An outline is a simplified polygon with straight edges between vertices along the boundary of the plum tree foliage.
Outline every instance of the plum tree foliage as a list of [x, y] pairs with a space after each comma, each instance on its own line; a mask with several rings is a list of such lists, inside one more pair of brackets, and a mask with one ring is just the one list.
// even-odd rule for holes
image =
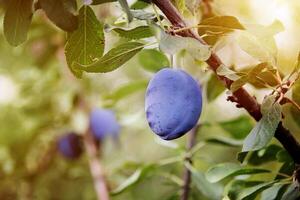
[[[300, 129], [300, 83], [299, 79], [300, 57], [289, 62], [295, 64], [288, 73], [281, 70], [278, 60], [278, 50], [275, 36], [286, 29], [279, 19], [267, 26], [246, 23], [238, 17], [225, 14], [217, 7], [222, 5], [222, 1], [215, 5], [213, 0], [138, 0], [134, 1], [120, 0], [11, 0], [0, 1], [3, 17], [3, 34], [10, 47], [1, 38], [1, 66], [0, 70], [20, 84], [20, 100], [14, 105], [1, 106], [0, 153], [1, 172], [4, 178], [1, 184], [0, 199], [36, 198], [45, 199], [94, 199], [105, 190], [109, 191], [111, 199], [209, 199], [254, 200], [300, 199], [300, 145], [297, 141], [297, 133]], [[103, 179], [103, 174], [95, 174], [94, 161], [100, 156], [87, 136], [90, 131], [96, 140], [103, 140], [108, 136], [120, 137], [121, 149], [109, 146], [108, 142], [100, 145], [104, 153], [101, 158], [107, 169], [107, 179]], [[231, 45], [237, 48], [228, 50], [233, 55], [238, 52], [252, 61], [241, 67], [234, 63], [228, 65], [220, 51]], [[86, 160], [80, 159], [75, 162], [67, 162], [62, 159], [55, 159], [54, 142], [60, 153], [67, 158], [74, 159], [80, 157], [84, 140], [96, 188], [94, 192]], [[233, 102], [241, 114], [235, 118], [230, 118], [231, 114], [225, 107]], [[262, 101], [247, 92], [248, 88], [264, 96]], [[65, 129], [81, 132], [82, 136], [72, 133], [59, 135]], [[110, 186], [97, 188], [97, 176], [101, 182]], [[180, 179], [182, 167], [185, 171], [184, 178]], [[188, 143], [187, 148], [182, 147], [186, 139]], [[160, 137], [148, 134], [151, 130]], [[223, 97], [226, 90], [227, 102]], [[104, 200], [110, 198], [104, 195]]]

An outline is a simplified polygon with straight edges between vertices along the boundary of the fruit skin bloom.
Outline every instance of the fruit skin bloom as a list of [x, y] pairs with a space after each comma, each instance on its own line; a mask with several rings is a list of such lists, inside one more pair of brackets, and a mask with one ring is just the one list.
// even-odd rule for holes
[[106, 109], [94, 108], [91, 113], [90, 116], [90, 127], [91, 131], [95, 137], [96, 139], [101, 140], [105, 138], [107, 136], [117, 137], [119, 135], [120, 127], [113, 111]]
[[72, 132], [71, 132], [62, 136], [58, 141], [58, 149], [61, 154], [65, 157], [69, 159], [74, 159], [78, 158], [81, 154], [83, 150], [82, 145], [81, 137], [78, 135]]
[[145, 110], [148, 123], [153, 132], [165, 140], [172, 140], [180, 137], [190, 130], [196, 125], [202, 110], [202, 98], [201, 89], [196, 80], [192, 76], [181, 70], [168, 68], [164, 68], [155, 74], [155, 75], [149, 83], [146, 91], [145, 102]]

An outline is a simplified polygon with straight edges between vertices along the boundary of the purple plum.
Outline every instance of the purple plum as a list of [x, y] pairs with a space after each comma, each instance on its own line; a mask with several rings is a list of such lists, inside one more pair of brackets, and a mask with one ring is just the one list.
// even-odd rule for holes
[[164, 68], [155, 74], [155, 75], [149, 83], [146, 91], [145, 102], [145, 110], [148, 123], [153, 132], [163, 139], [166, 140], [172, 140], [181, 137], [196, 125], [200, 116], [202, 109], [202, 95], [200, 86], [192, 76], [183, 71], [178, 69]]
[[120, 127], [118, 123], [115, 115], [113, 111], [106, 109], [94, 108], [96, 109], [93, 109], [90, 115], [90, 125], [91, 131], [95, 137], [96, 139], [101, 140], [105, 138], [107, 136], [117, 137], [119, 133], [120, 129]]
[[78, 158], [81, 154], [83, 150], [82, 145], [82, 141], [80, 136], [72, 132], [68, 133], [59, 138], [58, 143], [58, 149], [61, 154], [65, 157], [70, 159], [74, 159]]

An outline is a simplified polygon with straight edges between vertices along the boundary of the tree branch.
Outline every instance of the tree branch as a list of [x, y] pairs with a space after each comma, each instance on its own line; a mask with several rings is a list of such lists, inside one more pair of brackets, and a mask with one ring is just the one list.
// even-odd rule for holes
[[[181, 200], [188, 200], [189, 193], [190, 189], [191, 175], [191, 173], [189, 169], [185, 167], [184, 170], [184, 178], [183, 176], [184, 184], [182, 190]], [[194, 146], [196, 142], [196, 139], [197, 133], [200, 127], [200, 125], [197, 125], [190, 131], [189, 136], [187, 143], [187, 151], [191, 150]], [[191, 164], [192, 164], [192, 161], [190, 157], [187, 157], [186, 160], [188, 162]]]
[[[296, 163], [300, 164], [300, 145], [297, 141], [289, 131], [283, 127], [282, 123], [280, 123], [277, 128], [275, 135], [276, 138], [280, 141], [283, 146], [288, 152], [295, 162]], [[260, 105], [255, 98], [248, 93], [242, 86], [241, 88], [234, 92], [233, 95], [236, 99], [239, 106], [247, 110], [250, 115], [257, 121], [261, 120], [262, 115], [260, 109]], [[172, 3], [168, 0], [151, 0], [164, 14], [173, 26], [177, 28], [183, 28], [187, 27], [185, 22], [178, 11]], [[212, 53], [211, 57], [206, 61], [212, 70], [216, 73], [217, 68], [221, 65], [223, 65], [222, 61], [219, 58], [215, 53]], [[203, 44], [207, 43], [194, 31], [190, 29], [187, 29], [177, 34], [186, 37], [191, 37], [196, 39]], [[223, 76], [218, 75], [219, 81], [220, 79], [229, 90], [231, 83], [232, 85], [232, 80], [229, 79]]]
[[98, 200], [109, 200], [109, 193], [104, 174], [104, 170], [98, 157], [97, 145], [89, 129], [85, 133], [84, 137], [84, 141], [85, 147], [88, 157], [90, 168], [91, 173], [94, 181], [94, 186], [97, 194]]

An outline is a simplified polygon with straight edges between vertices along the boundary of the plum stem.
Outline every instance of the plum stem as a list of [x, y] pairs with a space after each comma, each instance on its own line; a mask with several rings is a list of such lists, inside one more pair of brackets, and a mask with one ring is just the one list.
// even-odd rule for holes
[[[182, 189], [181, 200], [188, 200], [190, 188], [191, 177], [191, 173], [189, 169], [186, 166], [184, 169], [184, 174], [183, 179], [184, 183]], [[200, 125], [196, 125], [190, 132], [188, 135], [189, 136], [187, 142], [187, 151], [190, 151], [195, 145], [196, 141], [197, 133], [200, 127]], [[191, 164], [192, 164], [192, 160], [189, 156], [185, 158], [185, 161], [190, 163]]]
[[[288, 152], [295, 162], [296, 163], [300, 164], [300, 145], [293, 135], [284, 127], [281, 122], [280, 122], [275, 133], [275, 136], [280, 142], [283, 146]], [[262, 114], [260, 110], [260, 105], [255, 98], [248, 93], [243, 87], [241, 87], [233, 93], [233, 96], [236, 97], [238, 104], [242, 107], [247, 110], [250, 115], [257, 121], [261, 120]], [[152, 4], [153, 3], [163, 12], [166, 17], [175, 28], [183, 28], [187, 27], [187, 26], [183, 18], [177, 9], [170, 0], [152, 0]], [[216, 73], [217, 68], [222, 65], [224, 65], [220, 59], [213, 51], [210, 57], [206, 62], [215, 73]], [[207, 43], [194, 31], [190, 29], [186, 29], [181, 32], [176, 33], [183, 37], [191, 37], [197, 39], [202, 45]], [[223, 82], [223, 83], [229, 90], [232, 83], [232, 80], [228, 79], [227, 77], [218, 75], [218, 79]]]

